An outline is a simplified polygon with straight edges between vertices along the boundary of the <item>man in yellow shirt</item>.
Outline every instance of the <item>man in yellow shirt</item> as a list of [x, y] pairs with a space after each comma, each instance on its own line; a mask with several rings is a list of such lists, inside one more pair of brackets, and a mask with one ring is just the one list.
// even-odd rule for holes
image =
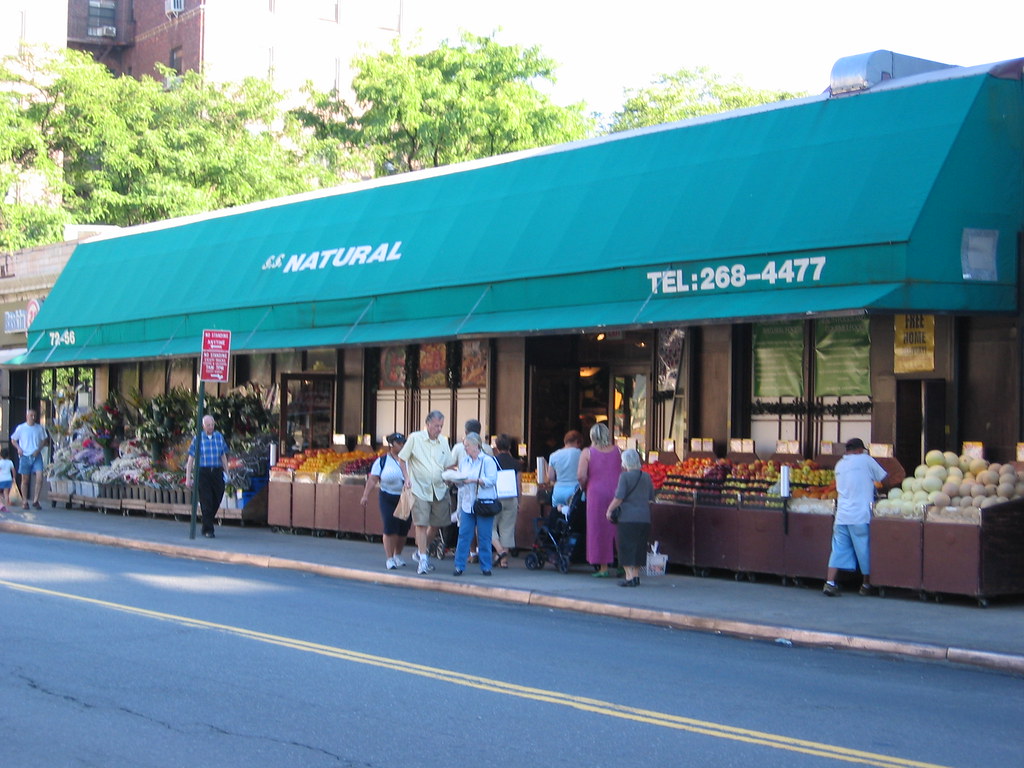
[[450, 447], [446, 436], [440, 435], [444, 425], [444, 415], [438, 411], [431, 411], [426, 418], [426, 429], [409, 434], [405, 445], [398, 456], [405, 478], [405, 487], [411, 489], [414, 497], [414, 504], [411, 515], [414, 527], [419, 565], [417, 573], [428, 574], [434, 568], [429, 564], [428, 546], [439, 528], [449, 524], [451, 514], [448, 488], [441, 475], [442, 471], [452, 463]]

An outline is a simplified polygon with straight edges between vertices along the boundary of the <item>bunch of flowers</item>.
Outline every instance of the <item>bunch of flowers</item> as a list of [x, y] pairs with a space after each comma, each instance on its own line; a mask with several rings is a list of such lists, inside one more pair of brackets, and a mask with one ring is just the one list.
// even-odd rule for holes
[[90, 430], [95, 441], [101, 448], [110, 447], [117, 438], [124, 434], [124, 415], [119, 405], [116, 393], [112, 393], [106, 401], [80, 417], [80, 421], [82, 425]]
[[122, 442], [119, 457], [115, 459], [108, 465], [102, 466], [93, 471], [91, 479], [96, 482], [109, 483], [143, 484], [146, 473], [152, 471], [152, 461], [143, 448], [140, 440], [134, 439]]

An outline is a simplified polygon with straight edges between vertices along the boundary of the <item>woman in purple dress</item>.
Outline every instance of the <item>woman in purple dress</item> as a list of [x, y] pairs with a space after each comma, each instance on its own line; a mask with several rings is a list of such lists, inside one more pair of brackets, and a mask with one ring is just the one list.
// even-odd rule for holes
[[593, 425], [590, 431], [591, 446], [583, 449], [578, 466], [578, 483], [586, 491], [587, 535], [587, 561], [596, 567], [594, 577], [605, 578], [612, 576], [610, 568], [614, 560], [616, 526], [607, 519], [606, 513], [614, 495], [621, 470], [621, 454], [618, 448], [612, 444], [609, 429], [604, 423]]

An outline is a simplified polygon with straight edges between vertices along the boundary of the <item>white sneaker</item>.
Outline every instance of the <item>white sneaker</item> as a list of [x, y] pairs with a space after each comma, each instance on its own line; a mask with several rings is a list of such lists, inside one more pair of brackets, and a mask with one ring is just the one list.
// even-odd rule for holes
[[397, 566], [393, 558], [388, 558], [386, 562], [386, 568], [389, 570], [394, 570]]
[[406, 567], [407, 565], [406, 561], [399, 555], [395, 555], [392, 559], [395, 567]]
[[418, 562], [419, 562], [420, 558], [420, 556], [418, 550], [414, 550], [412, 556], [413, 561]]
[[417, 573], [420, 574], [426, 574], [433, 570], [433, 566], [430, 565], [428, 556], [424, 555], [421, 555], [419, 562]]

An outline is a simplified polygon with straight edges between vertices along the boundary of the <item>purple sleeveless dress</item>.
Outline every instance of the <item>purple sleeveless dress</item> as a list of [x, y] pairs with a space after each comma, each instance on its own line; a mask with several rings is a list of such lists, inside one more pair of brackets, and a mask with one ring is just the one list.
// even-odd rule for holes
[[599, 451], [591, 447], [589, 453], [588, 480], [586, 489], [587, 531], [587, 561], [595, 566], [613, 563], [617, 527], [606, 518], [607, 509], [613, 498], [621, 471], [621, 454], [617, 446], [606, 452]]

